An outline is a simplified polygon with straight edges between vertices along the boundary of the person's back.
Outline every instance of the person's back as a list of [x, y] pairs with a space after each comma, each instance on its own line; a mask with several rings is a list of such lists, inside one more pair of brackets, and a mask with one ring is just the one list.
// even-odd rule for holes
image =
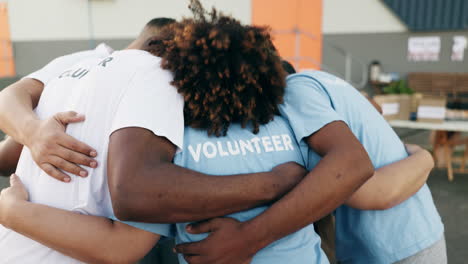
[[[343, 205], [336, 210], [336, 251], [338, 259], [344, 263], [392, 263], [413, 255], [437, 242], [443, 235], [443, 225], [426, 184], [416, 194], [401, 204], [390, 209], [378, 211], [367, 211], [359, 210]], [[294, 124], [294, 120], [289, 117], [300, 115], [289, 110], [293, 104], [298, 104], [297, 99], [307, 93], [318, 101], [309, 103], [310, 105], [301, 105], [304, 112], [313, 111], [317, 114], [316, 123], [317, 127], [333, 120], [341, 120], [345, 122], [367, 151], [375, 168], [379, 168], [407, 157], [407, 153], [403, 144], [397, 135], [385, 120], [366, 99], [353, 87], [344, 81], [332, 75], [318, 71], [309, 71], [298, 74], [290, 75], [287, 80], [287, 87], [284, 106], [281, 111], [288, 116], [292, 126], [298, 126], [295, 131], [300, 131], [303, 124]], [[307, 166], [310, 170], [321, 160], [319, 155], [305, 147], [302, 152], [308, 151], [308, 162]], [[320, 104], [331, 106], [334, 112], [330, 114], [326, 108], [321, 112]], [[316, 103], [320, 100], [325, 100], [325, 102]]]
[[[209, 136], [205, 130], [200, 130], [186, 127], [185, 131], [184, 142], [188, 143], [184, 147], [183, 152], [177, 154], [174, 161], [178, 165], [208, 174], [217, 175], [226, 175], [250, 173], [268, 171], [280, 164], [292, 161], [303, 165], [303, 159], [297, 144], [287, 123], [282, 117], [278, 116], [268, 124], [260, 126], [259, 134], [253, 134], [251, 127], [243, 128], [238, 124], [231, 124], [226, 136], [221, 137]], [[270, 245], [256, 254], [252, 263], [257, 264], [283, 263], [300, 264], [310, 261], [317, 263], [329, 263], [320, 248], [320, 239], [314, 231], [313, 226], [310, 225]], [[207, 235], [194, 235], [187, 233], [185, 228], [188, 223], [178, 223], [177, 228], [176, 244], [203, 240]], [[233, 214], [228, 216], [241, 221], [246, 221], [256, 217], [269, 207], [262, 206], [253, 209]], [[186, 263], [181, 256], [179, 259], [181, 263]]]
[[[34, 162], [28, 149], [24, 149], [18, 165], [17, 171], [29, 192], [31, 201], [79, 213], [99, 216], [112, 217], [113, 213], [107, 182], [106, 170], [107, 164], [107, 152], [110, 134], [117, 129], [132, 125], [130, 117], [126, 116], [126, 111], [130, 113], [129, 107], [142, 108], [137, 103], [148, 106], [148, 101], [141, 100], [142, 89], [146, 89], [145, 95], [149, 101], [157, 97], [168, 97], [164, 100], [180, 102], [179, 108], [182, 109], [182, 101], [175, 89], [169, 84], [172, 79], [172, 74], [160, 68], [161, 59], [141, 50], [125, 50], [116, 52], [104, 59], [87, 59], [65, 71], [46, 86], [36, 111], [41, 119], [49, 118], [58, 112], [73, 110], [86, 116], [86, 122], [70, 125], [66, 128], [68, 134], [94, 147], [99, 154], [97, 158], [99, 165], [96, 169], [91, 169], [87, 178], [72, 178], [71, 183], [63, 183], [45, 174]], [[74, 263], [78, 262], [18, 234], [0, 227], [0, 253], [3, 263], [18, 263], [18, 258], [23, 263]], [[146, 116], [142, 116], [141, 122], [144, 127], [145, 122], [157, 122]], [[160, 83], [165, 83], [164, 87], [157, 86]]]

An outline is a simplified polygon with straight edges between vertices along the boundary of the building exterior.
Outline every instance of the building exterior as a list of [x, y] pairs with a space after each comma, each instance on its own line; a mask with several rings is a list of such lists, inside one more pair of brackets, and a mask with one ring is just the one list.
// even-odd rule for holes
[[[284, 57], [293, 58], [298, 54], [307, 60], [302, 62], [301, 68], [323, 68], [359, 83], [368, 64], [374, 60], [380, 61], [385, 71], [403, 73], [418, 71], [451, 72], [466, 72], [468, 68], [468, 59], [456, 62], [451, 60], [451, 55], [454, 36], [468, 36], [467, 30], [453, 31], [447, 30], [416, 32], [409, 30], [407, 25], [392, 8], [392, 0], [235, 0], [201, 0], [207, 6], [213, 6], [240, 19], [244, 23], [266, 23], [272, 25], [276, 33], [276, 41]], [[162, 16], [177, 18], [190, 14], [187, 8], [188, 0], [44, 0], [40, 1], [22, 0], [0, 0], [7, 4], [9, 31], [16, 74], [22, 76], [40, 67], [55, 57], [75, 51], [88, 49], [98, 43], [104, 41], [117, 49], [122, 48], [136, 36], [147, 21], [154, 17]], [[431, 62], [412, 62], [407, 60], [408, 38], [414, 36], [441, 36], [441, 51], [439, 60]], [[301, 34], [299, 44], [294, 34], [285, 37], [285, 31], [290, 31], [296, 28], [309, 34]], [[468, 8], [468, 0], [458, 0], [463, 8]], [[5, 23], [0, 22], [0, 26], [5, 27]]]
[[[324, 4], [323, 38], [325, 43], [339, 46], [367, 65], [374, 60], [379, 60], [385, 71], [399, 73], [404, 76], [409, 72], [468, 72], [468, 57], [461, 61], [451, 61], [451, 54], [455, 36], [463, 36], [468, 38], [468, 12], [465, 13], [466, 26], [464, 30], [453, 30], [449, 27], [442, 31], [438, 28], [432, 28], [428, 27], [423, 31], [410, 30], [401, 18], [387, 4], [391, 2], [405, 2], [400, 0], [350, 0], [346, 1], [334, 0], [323, 0]], [[413, 37], [423, 37], [430, 36], [440, 37], [441, 42], [439, 60], [435, 61], [419, 62], [409, 61], [407, 57], [408, 49], [408, 38]], [[342, 72], [344, 65], [339, 63], [339, 57], [329, 45], [324, 44], [323, 54], [324, 64], [329, 64], [332, 68]], [[437, 16], [418, 11], [410, 14], [420, 20], [429, 21]], [[408, 3], [425, 4], [435, 1], [427, 0], [423, 1], [405, 0]], [[468, 11], [468, 0], [457, 1], [463, 5], [459, 7]], [[353, 72], [353, 80], [359, 79], [358, 72]], [[436, 1], [445, 4], [458, 0]], [[424, 6], [418, 10], [427, 10], [429, 6]], [[466, 49], [464, 54], [468, 56]]]
[[[55, 57], [76, 51], [88, 49], [98, 43], [104, 41], [118, 49], [125, 47], [140, 31], [150, 19], [161, 16], [177, 18], [190, 14], [187, 5], [188, 1], [184, 0], [68, 0], [44, 0], [40, 1], [22, 0], [3, 0], [8, 6], [10, 30], [16, 66], [16, 73], [22, 76], [40, 67]], [[245, 23], [250, 23], [251, 19], [250, 8], [250, 0], [204, 0], [207, 6], [213, 5], [220, 9], [237, 17]]]

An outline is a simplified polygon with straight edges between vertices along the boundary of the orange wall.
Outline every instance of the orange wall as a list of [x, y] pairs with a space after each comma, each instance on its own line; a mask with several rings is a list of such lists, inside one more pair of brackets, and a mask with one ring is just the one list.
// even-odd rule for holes
[[11, 43], [9, 27], [8, 18], [8, 11], [6, 3], [0, 3], [0, 77], [8, 77], [15, 76], [15, 72], [13, 54]]
[[[252, 22], [256, 25], [268, 25], [274, 30], [290, 30], [297, 28], [310, 34], [314, 35], [314, 39], [301, 35], [299, 43], [299, 55], [308, 60], [302, 60], [295, 64], [296, 68], [303, 69], [308, 68], [319, 69], [322, 59], [322, 0], [252, 0]], [[274, 33], [275, 43], [282, 57], [286, 58], [295, 56], [296, 50], [296, 35], [292, 33], [284, 34], [278, 34]], [[310, 62], [312, 59], [315, 63]]]

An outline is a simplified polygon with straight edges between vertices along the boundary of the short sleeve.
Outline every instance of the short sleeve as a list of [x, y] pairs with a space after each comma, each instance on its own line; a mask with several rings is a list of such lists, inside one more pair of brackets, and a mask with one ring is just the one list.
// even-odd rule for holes
[[158, 136], [165, 137], [181, 150], [183, 146], [184, 123], [183, 110], [184, 105], [182, 96], [178, 93], [176, 88], [170, 84], [173, 79], [171, 72], [161, 69], [160, 64], [158, 64], [144, 70], [137, 70], [129, 86], [122, 96], [119, 105], [116, 110], [110, 132], [129, 127], [138, 127], [148, 129]]
[[104, 58], [112, 53], [112, 49], [103, 43], [96, 48], [97, 49], [91, 50], [78, 52], [56, 58], [50, 62], [45, 66], [39, 70], [28, 75], [23, 78], [35, 79], [41, 82], [46, 86], [53, 78], [57, 77], [67, 69], [85, 59], [92, 58]]
[[343, 121], [343, 118], [334, 110], [331, 99], [324, 87], [314, 79], [302, 74], [297, 74], [288, 77], [287, 81], [287, 85], [285, 93], [284, 103], [280, 107], [280, 111], [283, 117], [287, 119], [291, 126], [298, 142], [300, 142], [305, 138], [315, 133], [328, 124], [337, 121]]
[[41, 69], [26, 76], [23, 78], [28, 78], [35, 79], [41, 82], [46, 85], [53, 79], [61, 74], [65, 70], [69, 68], [79, 62], [83, 59], [88, 57], [91, 55], [91, 51], [83, 51], [85, 52], [80, 52], [72, 54], [59, 57], [53, 60]]
[[160, 235], [167, 237], [175, 237], [175, 226], [172, 224], [165, 224], [145, 223], [141, 222], [125, 221], [121, 221], [114, 216], [115, 217], [111, 217], [112, 220], [121, 222], [130, 226], [143, 230]]

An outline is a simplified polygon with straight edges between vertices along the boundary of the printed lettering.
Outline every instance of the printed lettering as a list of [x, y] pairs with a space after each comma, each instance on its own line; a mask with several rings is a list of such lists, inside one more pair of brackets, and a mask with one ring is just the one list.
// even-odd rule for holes
[[260, 145], [259, 143], [261, 139], [257, 137], [256, 137], [251, 140], [254, 144], [257, 152], [259, 155], [261, 152]]
[[85, 68], [79, 68], [75, 70], [68, 70], [62, 73], [58, 78], [66, 78], [64, 77], [76, 78], [80, 79], [87, 75], [89, 72], [89, 70]]
[[228, 150], [230, 154], [234, 156], [235, 155], [236, 155], [240, 154], [240, 150], [239, 145], [237, 141], [234, 142], [235, 148], [236, 146], [235, 150], [234, 150], [231, 142], [229, 140], [227, 143]]
[[87, 74], [87, 70], [82, 68], [77, 69], [75, 72], [74, 71], [71, 75], [72, 78], [81, 78], [82, 76]]
[[85, 70], [85, 72], [78, 78], [80, 79], [87, 75], [89, 72], [89, 70]]
[[274, 150], [271, 139], [270, 137], [262, 137], [262, 140], [263, 146], [265, 150], [265, 152], [270, 152], [274, 151]]
[[199, 162], [201, 158], [212, 159], [218, 157], [223, 157], [239, 155], [255, 154], [259, 154], [277, 151], [287, 151], [294, 150], [294, 140], [287, 134], [283, 134], [281, 135], [277, 135], [261, 137], [254, 137], [248, 140], [236, 140], [228, 141], [230, 140], [223, 141], [219, 140], [214, 142], [208, 141], [194, 145], [189, 145], [187, 151], [195, 162]]
[[219, 140], [217, 143], [219, 153], [221, 157], [225, 156], [229, 156], [229, 153], [223, 150], [222, 144]]
[[276, 151], [283, 151], [284, 149], [284, 148], [281, 144], [281, 140], [280, 136], [276, 135], [271, 137], [273, 138], [272, 139], [274, 147]]
[[250, 151], [250, 152], [254, 152], [254, 149], [252, 144], [251, 141], [246, 141], [248, 142], [241, 140], [239, 140], [240, 147], [242, 152], [242, 155], [246, 155], [246, 149]]
[[201, 144], [197, 144], [196, 152], [193, 148], [191, 144], [190, 146], [189, 144], [188, 149], [191, 154], [193, 158], [196, 162], [199, 162], [200, 158], [201, 150]]
[[70, 74], [71, 70], [68, 70], [64, 72], [58, 77], [61, 78], [70, 76]]
[[98, 64], [100, 66], [105, 67], [108, 65], [106, 64], [110, 62], [115, 58], [111, 57], [109, 57], [105, 59]]
[[[217, 149], [215, 144], [211, 142], [205, 142], [203, 146], [203, 152], [206, 157], [210, 159], [216, 157], [217, 153]], [[210, 153], [209, 148], [211, 148], [211, 152]]]
[[287, 150], [291, 149], [289, 150], [294, 150], [294, 148], [292, 144], [292, 141], [289, 135], [285, 134], [283, 135], [282, 135], [284, 146], [285, 144], [285, 149]]

